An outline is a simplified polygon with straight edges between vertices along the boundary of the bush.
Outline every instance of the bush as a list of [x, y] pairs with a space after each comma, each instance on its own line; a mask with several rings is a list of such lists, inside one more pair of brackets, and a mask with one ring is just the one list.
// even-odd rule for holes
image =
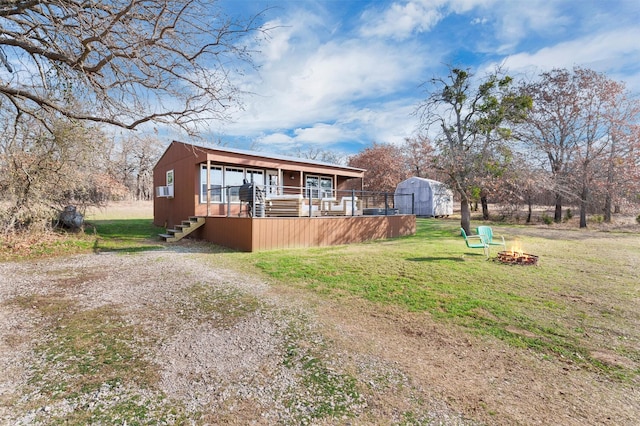
[[551, 225], [553, 222], [553, 218], [549, 216], [545, 213], [543, 213], [542, 217], [542, 221], [547, 225]]
[[564, 219], [564, 222], [568, 222], [573, 216], [571, 209], [567, 209]]

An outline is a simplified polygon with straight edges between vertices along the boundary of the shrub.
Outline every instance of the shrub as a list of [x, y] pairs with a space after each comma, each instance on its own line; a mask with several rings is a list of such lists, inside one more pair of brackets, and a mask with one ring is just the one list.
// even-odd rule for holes
[[565, 222], [568, 222], [573, 216], [571, 209], [567, 209], [564, 219]]
[[545, 224], [550, 225], [553, 223], [553, 218], [549, 216], [545, 213], [543, 213], [542, 218], [542, 220]]

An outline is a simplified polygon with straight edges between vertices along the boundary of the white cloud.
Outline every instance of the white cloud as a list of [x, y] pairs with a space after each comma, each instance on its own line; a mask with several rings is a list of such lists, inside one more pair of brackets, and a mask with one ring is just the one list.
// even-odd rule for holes
[[397, 2], [392, 3], [388, 9], [381, 13], [378, 11], [370, 10], [363, 13], [362, 18], [363, 23], [360, 31], [362, 36], [367, 37], [390, 37], [399, 40], [403, 40], [407, 38], [415, 32], [423, 32], [431, 30], [443, 17], [438, 7], [445, 2], [439, 1], [411, 1], [403, 3]]
[[591, 35], [577, 39], [559, 43], [553, 46], [545, 47], [533, 53], [525, 52], [509, 56], [505, 61], [505, 65], [510, 71], [528, 73], [548, 70], [554, 68], [571, 68], [577, 65], [595, 70], [600, 72], [615, 73], [625, 68], [638, 70], [638, 65], [640, 61], [640, 46], [637, 42], [640, 38], [640, 27], [631, 27], [603, 33]]
[[497, 53], [509, 53], [513, 49], [522, 41], [534, 34], [543, 34], [547, 37], [554, 33], [559, 33], [565, 31], [571, 24], [569, 18], [558, 10], [559, 3], [550, 2], [545, 0], [541, 0], [535, 1], [529, 0], [526, 5], [518, 2], [506, 5], [500, 9], [500, 13], [496, 17], [496, 38], [501, 41], [501, 46], [498, 48]]
[[[375, 124], [384, 122], [386, 126], [395, 126], [398, 121], [382, 119], [387, 113], [384, 98], [400, 91], [417, 87], [423, 75], [427, 54], [421, 55], [422, 48], [412, 43], [397, 44], [380, 40], [373, 41], [346, 37], [334, 38], [330, 27], [316, 17], [303, 12], [273, 22], [279, 24], [271, 38], [277, 45], [268, 48], [260, 58], [260, 76], [248, 75], [240, 84], [245, 90], [255, 94], [247, 98], [245, 109], [236, 113], [236, 123], [225, 126], [221, 131], [228, 135], [249, 136], [259, 143], [272, 145], [299, 144], [327, 145], [348, 140], [363, 141], [380, 140], [402, 132], [383, 130]], [[372, 134], [378, 130], [385, 135]], [[322, 40], [324, 31], [326, 40]], [[410, 104], [414, 101], [404, 100]]]
[[[260, 67], [260, 74], [247, 74], [238, 84], [253, 96], [247, 97], [245, 109], [235, 114], [237, 122], [223, 128], [226, 134], [283, 150], [293, 148], [343, 149], [348, 143], [355, 148], [371, 142], [400, 142], [415, 131], [418, 119], [411, 115], [421, 96], [418, 84], [443, 71], [445, 62], [458, 61], [481, 72], [494, 70], [495, 61], [505, 61], [505, 67], [511, 75], [526, 71], [531, 77], [554, 67], [586, 66], [605, 73], [613, 78], [626, 81], [631, 89], [640, 89], [640, 56], [637, 41], [640, 37], [640, 29], [632, 24], [635, 10], [628, 2], [624, 12], [605, 7], [598, 1], [584, 1], [578, 9], [568, 0], [553, 1], [539, 0], [505, 2], [496, 0], [424, 0], [367, 2], [369, 9], [354, 12], [355, 4], [343, 5], [337, 12], [323, 3], [324, 2], [286, 2], [290, 7], [265, 26], [275, 27], [256, 62]], [[308, 9], [297, 9], [300, 3]], [[619, 19], [627, 19], [626, 26]]]

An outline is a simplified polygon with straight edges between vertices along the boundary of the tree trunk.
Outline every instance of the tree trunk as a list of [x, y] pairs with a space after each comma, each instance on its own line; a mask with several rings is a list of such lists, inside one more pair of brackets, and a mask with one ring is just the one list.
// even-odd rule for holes
[[483, 220], [489, 220], [489, 214], [487, 196], [487, 191], [482, 190], [481, 193], [480, 197], [482, 209], [482, 214]]
[[461, 227], [466, 231], [467, 235], [471, 235], [470, 228], [470, 209], [468, 200], [463, 195], [463, 199], [461, 201]]
[[614, 185], [615, 169], [615, 156], [617, 148], [616, 139], [614, 136], [611, 141], [611, 145], [609, 153], [607, 172], [606, 193], [605, 203], [604, 210], [604, 220], [607, 224], [611, 222], [612, 198], [612, 194]]
[[526, 221], [526, 223], [531, 223], [532, 213], [532, 202], [530, 198], [528, 201], [528, 213]]
[[562, 219], [562, 197], [560, 194], [556, 194], [555, 199], [555, 205], [554, 222], [559, 223], [561, 223]]
[[604, 222], [607, 223], [611, 223], [612, 213], [612, 201], [611, 196], [609, 192], [608, 191], [605, 197], [604, 210]]
[[583, 188], [581, 196], [580, 205], [580, 228], [586, 228], [587, 226], [586, 214], [588, 193], [588, 187], [585, 185]]

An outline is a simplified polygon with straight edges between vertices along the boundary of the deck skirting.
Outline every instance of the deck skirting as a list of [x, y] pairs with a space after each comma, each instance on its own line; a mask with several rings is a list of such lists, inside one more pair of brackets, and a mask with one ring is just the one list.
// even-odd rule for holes
[[248, 252], [292, 248], [316, 247], [347, 244], [412, 235], [416, 233], [416, 217], [412, 215], [393, 215], [389, 216], [281, 217], [274, 218], [228, 217], [207, 217], [205, 225], [194, 233], [197, 237], [222, 246]]

